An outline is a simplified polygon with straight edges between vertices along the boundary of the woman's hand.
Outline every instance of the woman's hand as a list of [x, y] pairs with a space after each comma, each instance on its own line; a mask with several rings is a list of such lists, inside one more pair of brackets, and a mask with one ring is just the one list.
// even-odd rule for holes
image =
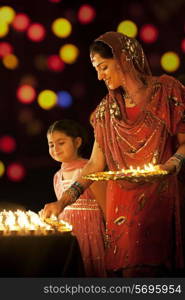
[[169, 174], [175, 174], [177, 171], [178, 165], [177, 167], [177, 162], [173, 160], [168, 160], [166, 163], [162, 164], [159, 165], [160, 169], [167, 171]]

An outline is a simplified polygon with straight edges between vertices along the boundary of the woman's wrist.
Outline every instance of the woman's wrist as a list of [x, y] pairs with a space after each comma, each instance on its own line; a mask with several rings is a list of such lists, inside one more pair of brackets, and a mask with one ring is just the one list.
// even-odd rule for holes
[[84, 190], [83, 186], [78, 182], [77, 181], [75, 182], [63, 193], [62, 198], [63, 199], [59, 200], [61, 202], [61, 206], [65, 207], [72, 204], [79, 198], [82, 193], [83, 195]]
[[185, 162], [185, 155], [179, 153], [175, 153], [173, 156], [177, 158], [181, 163], [183, 165]]
[[182, 166], [185, 162], [185, 156], [181, 154], [177, 153], [176, 153], [172, 156], [171, 156], [165, 164], [166, 165], [168, 166], [169, 164], [169, 166], [172, 165], [175, 167], [175, 173], [178, 174]]

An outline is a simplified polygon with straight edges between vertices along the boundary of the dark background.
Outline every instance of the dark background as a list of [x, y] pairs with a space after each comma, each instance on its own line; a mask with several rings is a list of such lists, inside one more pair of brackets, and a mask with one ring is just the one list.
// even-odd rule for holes
[[[17, 147], [13, 153], [7, 154], [0, 151], [0, 159], [6, 166], [13, 161], [20, 161], [26, 169], [26, 177], [20, 182], [12, 182], [5, 173], [0, 179], [0, 199], [1, 207], [11, 207], [15, 204], [21, 205], [28, 209], [36, 211], [42, 208], [45, 203], [55, 200], [52, 181], [54, 173], [60, 166], [49, 157], [46, 136], [47, 127], [54, 121], [63, 118], [71, 118], [81, 122], [83, 126], [87, 128], [89, 135], [89, 144], [86, 150], [86, 156], [89, 156], [93, 141], [93, 133], [89, 121], [90, 115], [106, 91], [103, 83], [98, 82], [95, 72], [90, 63], [89, 56], [89, 46], [95, 38], [107, 31], [115, 31], [122, 20], [128, 19], [134, 21], [140, 29], [143, 24], [151, 23], [159, 29], [159, 36], [156, 42], [151, 44], [143, 44], [138, 34], [136, 38], [141, 42], [148, 57], [153, 72], [156, 76], [164, 73], [160, 65], [160, 56], [166, 51], [175, 51], [181, 59], [181, 64], [177, 71], [171, 74], [185, 84], [185, 62], [184, 55], [181, 49], [181, 41], [185, 35], [185, 21], [184, 17], [185, 5], [185, 0], [145, 0], [141, 1], [131, 0], [99, 0], [93, 1], [85, 0], [62, 0], [58, 3], [52, 3], [47, 0], [21, 0], [7, 1], [0, 0], [0, 6], [9, 5], [17, 12], [27, 13], [32, 22], [40, 22], [45, 26], [47, 33], [46, 37], [42, 42], [36, 43], [30, 41], [24, 33], [19, 33], [11, 29], [7, 36], [0, 38], [0, 40], [10, 42], [14, 47], [14, 51], [20, 61], [19, 67], [14, 70], [7, 70], [0, 61], [0, 137], [6, 134], [12, 136], [16, 139]], [[16, 90], [24, 75], [32, 76], [37, 80], [36, 89], [38, 93], [44, 89], [51, 89], [55, 91], [62, 89], [70, 91], [73, 97], [73, 105], [67, 110], [57, 106], [49, 111], [41, 109], [36, 102], [28, 105], [22, 104], [16, 99]], [[77, 44], [80, 51], [80, 55], [75, 63], [67, 66], [63, 72], [55, 72], [48, 70], [37, 70], [33, 59], [39, 55], [57, 54], [59, 48], [66, 42]], [[73, 25], [72, 35], [64, 39], [57, 38], [50, 30], [51, 23], [58, 17], [67, 17]], [[77, 19], [77, 11], [82, 4], [90, 4], [96, 9], [96, 17], [92, 23], [84, 25], [80, 24]], [[30, 135], [26, 123], [20, 122], [20, 115], [23, 111], [28, 113], [34, 122], [40, 121], [41, 129], [39, 133]]]

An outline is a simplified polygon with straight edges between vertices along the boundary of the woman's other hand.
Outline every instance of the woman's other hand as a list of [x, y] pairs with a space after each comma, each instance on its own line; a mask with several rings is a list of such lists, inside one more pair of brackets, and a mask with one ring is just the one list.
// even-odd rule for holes
[[159, 165], [160, 169], [167, 171], [169, 174], [175, 174], [177, 170], [178, 167], [176, 161], [175, 164], [173, 160], [168, 160], [166, 163], [162, 164]]

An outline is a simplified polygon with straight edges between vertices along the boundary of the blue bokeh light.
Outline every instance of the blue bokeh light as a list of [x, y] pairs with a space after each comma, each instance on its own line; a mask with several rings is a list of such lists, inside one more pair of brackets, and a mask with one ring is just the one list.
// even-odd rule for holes
[[62, 107], [65, 108], [67, 108], [71, 106], [73, 102], [73, 99], [70, 93], [66, 91], [61, 91], [57, 93], [57, 104]]

